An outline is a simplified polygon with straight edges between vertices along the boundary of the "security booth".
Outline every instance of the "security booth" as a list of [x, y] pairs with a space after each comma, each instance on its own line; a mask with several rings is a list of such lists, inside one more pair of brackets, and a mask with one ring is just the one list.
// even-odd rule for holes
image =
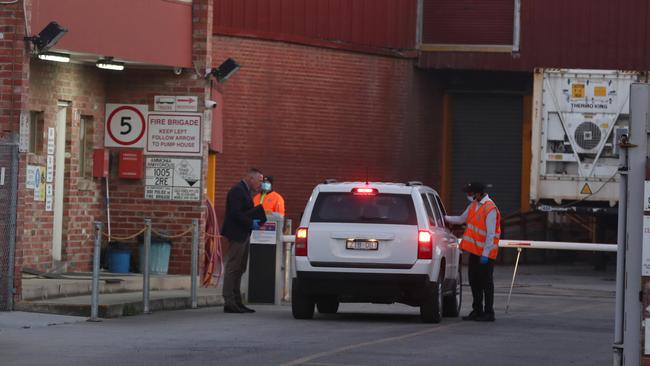
[[284, 218], [277, 213], [267, 214], [267, 222], [258, 230], [253, 230], [251, 234], [250, 245], [249, 271], [248, 276], [248, 301], [251, 303], [257, 303], [280, 304], [282, 297], [282, 276], [283, 234]]

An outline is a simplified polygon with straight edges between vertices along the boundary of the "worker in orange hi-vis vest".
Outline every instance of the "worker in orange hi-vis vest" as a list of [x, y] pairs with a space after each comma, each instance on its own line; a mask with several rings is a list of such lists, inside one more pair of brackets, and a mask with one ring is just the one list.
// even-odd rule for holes
[[285, 205], [283, 197], [278, 193], [273, 190], [273, 176], [265, 176], [261, 186], [261, 192], [255, 195], [253, 199], [255, 205], [262, 204], [266, 213], [268, 214], [272, 213], [276, 213], [284, 217], [285, 215]]
[[462, 250], [469, 253], [468, 275], [473, 297], [472, 312], [461, 319], [465, 320], [488, 321], [495, 321], [493, 304], [494, 300], [494, 287], [493, 276], [494, 262], [497, 256], [499, 239], [501, 231], [500, 226], [500, 213], [495, 204], [485, 192], [485, 186], [481, 183], [473, 182], [466, 185], [463, 190], [466, 194], [470, 204], [461, 216], [445, 216], [445, 220], [451, 224], [467, 224], [460, 246]]

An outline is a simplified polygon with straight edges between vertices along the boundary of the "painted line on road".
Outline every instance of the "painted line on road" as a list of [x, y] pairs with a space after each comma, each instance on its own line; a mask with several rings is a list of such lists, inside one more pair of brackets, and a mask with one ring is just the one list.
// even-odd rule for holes
[[[335, 349], [314, 354], [281, 364], [281, 366], [294, 366], [303, 364], [318, 365], [327, 365], [320, 363], [311, 363], [311, 361], [327, 356], [330, 356], [348, 351], [369, 346], [412, 338], [418, 336], [425, 334], [432, 333], [441, 329], [447, 328], [464, 324], [468, 324], [468, 322], [456, 322], [454, 323], [441, 325], [437, 327], [407, 334], [374, 340], [337, 348]], [[516, 314], [504, 317], [505, 319], [548, 316], [563, 314], [579, 311], [603, 305], [604, 304], [587, 304], [564, 309], [555, 312], [539, 314]], [[339, 365], [343, 366], [347, 365]]]
[[294, 366], [304, 364], [308, 362], [322, 357], [329, 356], [348, 351], [356, 349], [388, 342], [397, 341], [415, 337], [421, 335], [434, 332], [444, 328], [447, 328], [461, 324], [461, 322], [457, 322], [455, 323], [442, 325], [437, 327], [393, 337], [384, 338], [360, 343], [342, 347], [331, 350], [318, 353], [291, 361], [280, 366]]

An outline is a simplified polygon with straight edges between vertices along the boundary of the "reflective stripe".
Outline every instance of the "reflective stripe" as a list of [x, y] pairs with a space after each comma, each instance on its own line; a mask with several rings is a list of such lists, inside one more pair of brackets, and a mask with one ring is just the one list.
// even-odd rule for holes
[[487, 232], [473, 225], [468, 223], [467, 226], [469, 228], [470, 228], [475, 231], [482, 235], [487, 235]]
[[[485, 247], [485, 242], [478, 241], [468, 236], [464, 235], [463, 234], [462, 240], [465, 240], [472, 243], [477, 246], [483, 248]], [[497, 247], [498, 245], [498, 243], [493, 243], [493, 246]]]

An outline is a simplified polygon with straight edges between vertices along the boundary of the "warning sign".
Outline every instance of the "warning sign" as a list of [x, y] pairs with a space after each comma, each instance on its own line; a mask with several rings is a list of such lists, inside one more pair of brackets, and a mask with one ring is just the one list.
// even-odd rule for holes
[[186, 113], [182, 114], [172, 113], [150, 113], [148, 117], [148, 136], [145, 154], [152, 155], [178, 155], [201, 156], [202, 150], [202, 114], [196, 113]]
[[585, 183], [580, 192], [582, 194], [588, 195], [593, 193], [588, 183]]
[[105, 147], [119, 147], [142, 148], [145, 146], [145, 140], [146, 122], [145, 117], [149, 108], [145, 105], [132, 105], [106, 104], [106, 120]]
[[146, 176], [145, 199], [158, 200], [191, 201], [197, 201], [201, 200], [201, 159], [189, 158], [151, 157], [146, 159]]

